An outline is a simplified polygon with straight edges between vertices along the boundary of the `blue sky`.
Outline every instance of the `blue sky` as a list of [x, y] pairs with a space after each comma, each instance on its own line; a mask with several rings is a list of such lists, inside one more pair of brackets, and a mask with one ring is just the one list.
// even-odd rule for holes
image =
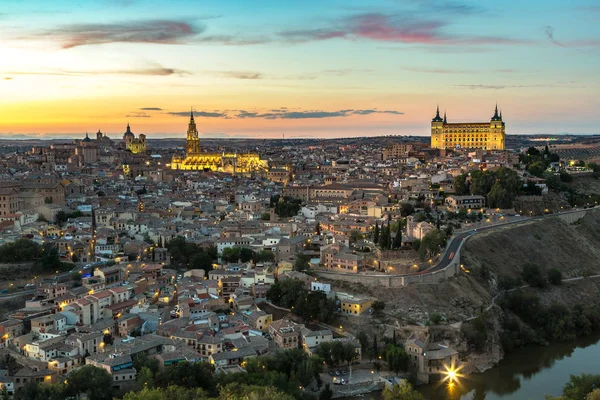
[[[200, 115], [199, 128], [206, 135], [277, 137], [284, 131], [290, 136], [345, 136], [391, 134], [428, 134], [429, 122], [436, 105], [447, 110], [450, 121], [484, 121], [490, 118], [496, 101], [503, 110], [509, 133], [599, 133], [595, 119], [600, 98], [598, 71], [600, 64], [600, 3], [592, 1], [450, 1], [439, 0], [307, 1], [219, 1], [161, 0], [15, 1], [0, 0], [0, 34], [3, 39], [0, 56], [0, 132], [49, 134], [76, 133], [98, 129], [119, 133], [127, 119], [140, 131], [159, 136], [184, 135], [186, 123], [181, 114], [192, 105]], [[36, 113], [34, 122], [26, 116]]]

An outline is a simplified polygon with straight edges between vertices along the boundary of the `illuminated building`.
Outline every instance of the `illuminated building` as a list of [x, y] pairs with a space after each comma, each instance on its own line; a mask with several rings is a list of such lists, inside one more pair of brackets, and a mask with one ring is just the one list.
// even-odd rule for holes
[[127, 150], [131, 151], [131, 153], [135, 154], [142, 153], [146, 151], [146, 137], [144, 134], [140, 134], [137, 139], [134, 134], [131, 130], [128, 123], [127, 129], [123, 136], [123, 141], [125, 146]]
[[431, 147], [439, 149], [459, 148], [472, 149], [499, 150], [504, 150], [505, 146], [505, 124], [502, 119], [502, 112], [498, 113], [498, 107], [496, 106], [495, 112], [490, 122], [472, 123], [448, 123], [445, 112], [443, 118], [440, 117], [439, 110], [439, 106], [436, 112], [436, 116], [432, 119], [431, 126]]
[[266, 160], [261, 160], [259, 155], [255, 153], [247, 153], [243, 154], [231, 153], [209, 153], [201, 152], [197, 128], [194, 119], [192, 111], [187, 133], [186, 146], [186, 157], [173, 156], [171, 164], [171, 169], [188, 170], [197, 170], [201, 171], [206, 170], [234, 173], [248, 173], [253, 172], [266, 171], [268, 164]]

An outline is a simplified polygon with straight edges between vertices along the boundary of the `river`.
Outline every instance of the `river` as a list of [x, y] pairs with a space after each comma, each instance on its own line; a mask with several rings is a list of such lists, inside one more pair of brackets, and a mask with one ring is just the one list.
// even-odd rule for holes
[[[419, 391], [429, 400], [543, 400], [545, 395], [557, 396], [561, 395], [563, 386], [567, 383], [570, 374], [578, 375], [582, 373], [600, 374], [600, 334], [571, 342], [557, 343], [544, 347], [528, 347], [509, 354], [495, 367], [482, 373], [459, 378], [459, 383], [451, 390], [446, 385], [434, 384], [418, 387]], [[377, 400], [381, 399], [381, 392], [363, 396], [363, 400]]]

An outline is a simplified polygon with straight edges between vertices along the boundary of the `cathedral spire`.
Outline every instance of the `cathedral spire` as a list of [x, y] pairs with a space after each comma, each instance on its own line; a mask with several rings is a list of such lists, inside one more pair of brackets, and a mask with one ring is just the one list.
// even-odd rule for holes
[[444, 111], [444, 115], [443, 120], [444, 124], [447, 123], [446, 111]]
[[190, 118], [191, 121], [194, 121], [193, 108], [194, 107], [191, 107], [191, 111]]
[[443, 121], [441, 117], [440, 118], [439, 109], [439, 103], [436, 110], [436, 115], [432, 120], [432, 122], [441, 122]]

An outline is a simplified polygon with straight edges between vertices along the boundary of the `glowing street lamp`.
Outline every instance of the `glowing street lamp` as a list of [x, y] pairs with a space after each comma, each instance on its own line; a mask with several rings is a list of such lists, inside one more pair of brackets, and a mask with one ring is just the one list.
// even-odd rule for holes
[[457, 366], [453, 364], [449, 365], [444, 365], [445, 371], [443, 371], [444, 377], [442, 381], [447, 383], [450, 390], [455, 384], [459, 383], [459, 379], [463, 376], [459, 373], [463, 366]]

